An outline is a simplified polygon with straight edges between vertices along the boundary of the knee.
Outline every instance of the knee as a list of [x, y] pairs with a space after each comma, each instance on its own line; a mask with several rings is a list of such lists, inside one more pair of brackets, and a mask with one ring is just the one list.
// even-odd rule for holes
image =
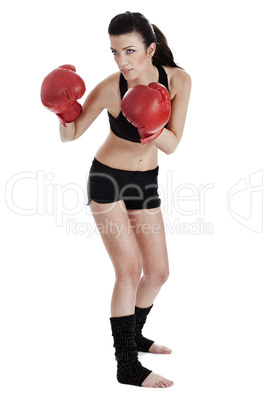
[[169, 268], [168, 266], [164, 266], [162, 267], [158, 267], [149, 273], [151, 274], [144, 275], [150, 282], [156, 286], [161, 286], [165, 284], [169, 277]]
[[169, 269], [165, 267], [164, 269], [160, 270], [157, 276], [157, 278], [159, 285], [163, 286], [168, 279], [169, 277]]
[[130, 261], [128, 261], [123, 264], [117, 272], [116, 279], [120, 281], [127, 282], [128, 284], [132, 284], [135, 288], [137, 286], [140, 280], [142, 271], [141, 261], [138, 259], [133, 259]]

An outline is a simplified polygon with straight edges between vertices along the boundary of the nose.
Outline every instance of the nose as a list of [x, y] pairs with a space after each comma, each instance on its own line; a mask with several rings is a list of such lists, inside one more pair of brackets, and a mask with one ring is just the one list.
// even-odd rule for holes
[[127, 61], [126, 56], [121, 54], [122, 55], [118, 55], [117, 63], [120, 69], [121, 69], [125, 66], [127, 65]]

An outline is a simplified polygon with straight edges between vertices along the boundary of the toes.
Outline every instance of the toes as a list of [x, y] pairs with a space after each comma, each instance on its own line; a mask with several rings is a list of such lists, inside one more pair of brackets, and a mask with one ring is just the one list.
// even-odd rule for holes
[[173, 351], [172, 350], [164, 346], [161, 347], [164, 352], [164, 353], [169, 354]]
[[150, 346], [149, 352], [153, 353], [162, 354], [171, 354], [172, 352], [172, 350], [170, 348], [160, 345], [154, 343], [151, 347]]
[[169, 387], [173, 385], [171, 382], [167, 380], [167, 381], [164, 382], [165, 387]]
[[161, 388], [165, 388], [169, 387], [173, 385], [173, 382], [172, 382], [168, 380], [162, 379], [164, 380], [159, 381], [157, 384], [157, 386]]
[[170, 387], [174, 384], [173, 382], [168, 380], [165, 378], [153, 373], [151, 373], [142, 384], [143, 387], [156, 388], [166, 388]]

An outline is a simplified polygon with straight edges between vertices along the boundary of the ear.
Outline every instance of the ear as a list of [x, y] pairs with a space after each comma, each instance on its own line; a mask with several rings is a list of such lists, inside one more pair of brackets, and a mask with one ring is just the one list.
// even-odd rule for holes
[[147, 51], [148, 57], [152, 58], [155, 52], [156, 48], [156, 44], [154, 43], [152, 43], [147, 49]]

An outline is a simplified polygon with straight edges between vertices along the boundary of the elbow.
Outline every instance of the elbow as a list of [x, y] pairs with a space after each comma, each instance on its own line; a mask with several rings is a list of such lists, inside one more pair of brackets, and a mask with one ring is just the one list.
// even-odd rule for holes
[[157, 148], [167, 155], [169, 155], [175, 152], [177, 148], [177, 144], [176, 146], [170, 146], [169, 144], [165, 144], [167, 145], [163, 147], [164, 146], [159, 146], [158, 144]]
[[61, 136], [60, 138], [62, 143], [64, 143], [72, 141], [73, 140], [67, 137]]
[[176, 151], [178, 144], [174, 147], [170, 148], [164, 150], [164, 152], [166, 155], [170, 155], [174, 153]]
[[65, 143], [66, 142], [70, 142], [76, 139], [75, 134], [71, 136], [69, 135], [64, 135], [64, 133], [60, 133], [60, 136], [61, 142]]
[[163, 151], [166, 155], [170, 155], [174, 153], [177, 149], [178, 146], [180, 142], [180, 138], [179, 140], [171, 142], [168, 145], [167, 143], [167, 147], [164, 148], [166, 149], [163, 149]]
[[164, 152], [166, 155], [170, 155], [174, 153], [176, 149], [170, 149], [168, 150], [164, 150]]
[[170, 130], [169, 137], [166, 138], [166, 141], [162, 143], [163, 146], [161, 150], [167, 155], [173, 154], [176, 150], [180, 142], [182, 135], [182, 133], [178, 134], [174, 134], [176, 133]]

